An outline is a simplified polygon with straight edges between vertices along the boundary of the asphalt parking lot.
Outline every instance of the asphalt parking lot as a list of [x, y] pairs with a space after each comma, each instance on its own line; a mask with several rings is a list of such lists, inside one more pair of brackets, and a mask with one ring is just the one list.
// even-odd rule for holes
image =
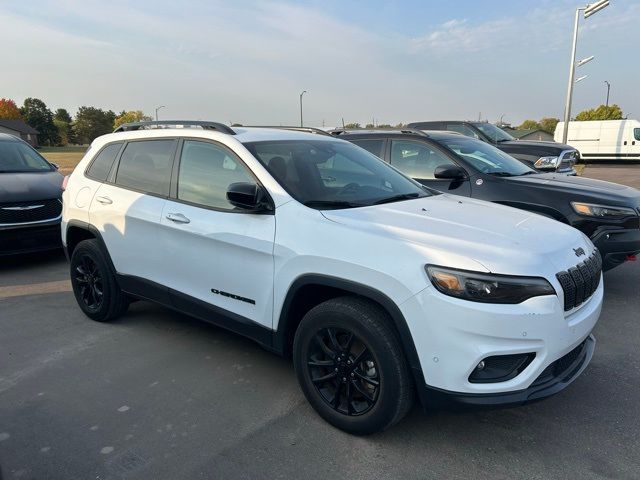
[[387, 432], [364, 438], [350, 436], [329, 426], [314, 413], [298, 388], [291, 364], [241, 337], [146, 302], [136, 302], [125, 317], [111, 324], [94, 323], [81, 314], [70, 290], [66, 260], [59, 252], [0, 260], [0, 463], [4, 479], [233, 478], [262, 479], [290, 478], [517, 479], [581, 478], [640, 479], [640, 360], [637, 353], [640, 342], [640, 263], [630, 263], [605, 274], [606, 295], [602, 317], [594, 332], [598, 341], [592, 365], [568, 389], [546, 401], [518, 408], [484, 411], [423, 413], [417, 405], [407, 418]]

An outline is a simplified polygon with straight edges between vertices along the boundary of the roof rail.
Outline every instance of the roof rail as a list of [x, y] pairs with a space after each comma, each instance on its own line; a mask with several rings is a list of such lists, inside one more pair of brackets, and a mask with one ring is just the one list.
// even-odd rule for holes
[[416, 129], [402, 128], [395, 128], [380, 128], [364, 129], [360, 128], [348, 129], [340, 129], [342, 128], [335, 129], [329, 132], [331, 135], [338, 136], [342, 134], [349, 133], [373, 133], [384, 132], [408, 134], [421, 135], [419, 136], [430, 137], [427, 133], [421, 130]]
[[265, 125], [267, 126], [257, 125], [249, 125], [245, 126], [242, 126], [242, 128], [268, 128], [290, 130], [311, 133], [328, 136], [332, 135], [328, 132], [319, 128], [309, 127], [287, 126], [273, 126]]
[[202, 121], [165, 120], [161, 121], [153, 121], [135, 122], [123, 124], [116, 128], [113, 133], [129, 131], [153, 129], [173, 128], [178, 127], [199, 127], [205, 130], [213, 130], [231, 135], [235, 135], [236, 133], [233, 129], [226, 125], [218, 122]]

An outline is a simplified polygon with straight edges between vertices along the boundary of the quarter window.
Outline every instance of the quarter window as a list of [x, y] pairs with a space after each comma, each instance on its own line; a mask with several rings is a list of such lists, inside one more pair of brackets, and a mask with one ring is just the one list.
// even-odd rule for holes
[[640, 128], [634, 128], [634, 139], [636, 140], [640, 140]]
[[229, 186], [234, 183], [243, 182], [256, 183], [242, 162], [224, 148], [210, 143], [197, 141], [185, 141], [182, 151], [179, 170], [177, 198], [181, 200], [208, 207], [228, 210], [232, 210], [236, 208], [227, 201], [226, 194]]
[[121, 141], [120, 143], [115, 143], [108, 145], [100, 151], [96, 157], [92, 162], [87, 172], [87, 176], [98, 181], [105, 182], [118, 153], [122, 145]]
[[406, 175], [415, 179], [435, 179], [435, 169], [441, 165], [455, 165], [455, 163], [439, 151], [425, 144], [409, 141], [393, 141], [391, 152], [391, 164]]
[[175, 150], [176, 140], [149, 140], [131, 142], [127, 144], [120, 160], [116, 177], [116, 184], [129, 188], [163, 196], [168, 195], [169, 191], [173, 154]]

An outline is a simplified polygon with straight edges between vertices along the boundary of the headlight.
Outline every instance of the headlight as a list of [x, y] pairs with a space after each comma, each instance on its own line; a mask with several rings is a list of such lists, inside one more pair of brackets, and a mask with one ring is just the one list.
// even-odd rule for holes
[[637, 217], [637, 213], [631, 208], [601, 205], [575, 202], [570, 202], [575, 212], [581, 215], [604, 218], [620, 218], [632, 215]]
[[546, 156], [538, 159], [534, 164], [535, 167], [539, 169], [555, 169], [559, 166], [560, 161], [559, 157], [555, 156]]
[[518, 304], [532, 297], [557, 294], [547, 279], [536, 277], [520, 277], [476, 272], [426, 265], [425, 269], [433, 285], [442, 293], [446, 295], [466, 300], [485, 303], [508, 304]]

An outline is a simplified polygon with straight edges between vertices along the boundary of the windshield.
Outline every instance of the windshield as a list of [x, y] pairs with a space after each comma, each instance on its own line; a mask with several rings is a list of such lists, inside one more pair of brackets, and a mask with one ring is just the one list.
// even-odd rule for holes
[[25, 143], [18, 141], [0, 141], [0, 173], [33, 172], [51, 171], [53, 167], [33, 149]]
[[488, 123], [474, 123], [473, 125], [494, 142], [498, 143], [504, 141], [510, 141], [515, 139], [506, 132], [498, 127], [492, 124]]
[[505, 153], [493, 146], [481, 141], [467, 137], [461, 137], [459, 138], [450, 138], [439, 140], [439, 143], [445, 146], [481, 172], [488, 174], [504, 176], [517, 176], [529, 174], [538, 173], [518, 160]]
[[270, 172], [275, 179], [298, 201], [310, 207], [318, 209], [330, 209], [360, 207], [424, 197], [432, 194], [415, 181], [405, 176], [367, 151], [348, 142], [337, 141], [289, 140], [253, 142], [244, 145]]

